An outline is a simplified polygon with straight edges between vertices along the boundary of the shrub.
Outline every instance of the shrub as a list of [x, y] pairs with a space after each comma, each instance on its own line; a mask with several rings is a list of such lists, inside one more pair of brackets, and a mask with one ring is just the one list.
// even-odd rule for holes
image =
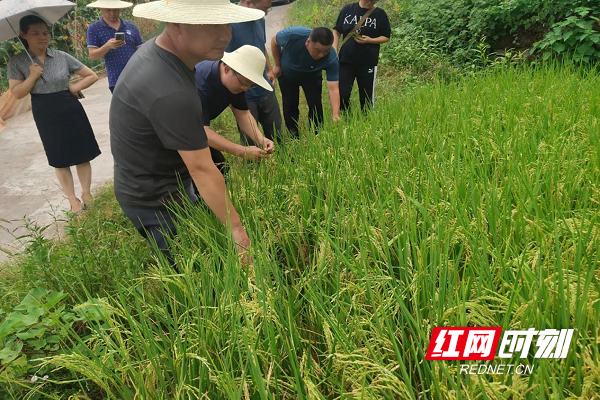
[[597, 28], [599, 19], [598, 14], [588, 7], [579, 7], [572, 11], [566, 19], [553, 25], [551, 30], [547, 33], [543, 39], [535, 44], [533, 48], [534, 52], [541, 54], [543, 60], [547, 60], [552, 57], [569, 58], [576, 62], [591, 63], [600, 61], [600, 32]]

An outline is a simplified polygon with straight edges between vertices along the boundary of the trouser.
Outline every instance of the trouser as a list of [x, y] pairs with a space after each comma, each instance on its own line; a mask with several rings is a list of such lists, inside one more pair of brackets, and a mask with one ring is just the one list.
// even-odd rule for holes
[[[281, 138], [281, 131], [282, 119], [278, 103], [275, 92], [268, 92], [262, 97], [255, 100], [247, 100], [249, 110], [256, 121], [261, 125], [262, 131], [265, 137], [275, 142], [280, 142]], [[238, 125], [238, 129], [240, 134], [240, 140], [243, 145], [257, 145], [245, 134], [240, 130]]]
[[359, 97], [362, 110], [365, 112], [370, 108], [374, 107], [374, 92], [377, 73], [377, 66], [359, 65], [339, 62], [339, 72], [340, 76], [339, 81], [340, 100], [341, 100], [340, 108], [343, 112], [350, 109], [350, 98], [355, 79], [358, 83]]
[[212, 159], [215, 164], [223, 176], [226, 177], [228, 173], [229, 169], [229, 166], [224, 156], [220, 151], [215, 149], [211, 147], [209, 147]]
[[[172, 266], [177, 269], [168, 245], [168, 239], [174, 238], [177, 234], [177, 230], [175, 224], [175, 216], [168, 208], [152, 209], [144, 209], [120, 206], [124, 213], [134, 226], [139, 233], [153, 246], [153, 242], [155, 242], [160, 253], [164, 255]], [[227, 175], [229, 168], [225, 158], [221, 152], [210, 147], [211, 156], [213, 161], [223, 176]], [[193, 180], [187, 191], [190, 201], [195, 204], [206, 204], [199, 201], [199, 193]], [[156, 249], [152, 247], [153, 251]]]
[[158, 249], [169, 261], [173, 266], [173, 258], [170, 252], [167, 238], [174, 238], [177, 234], [175, 223], [175, 217], [172, 212], [167, 209], [142, 209], [126, 207], [122, 207], [123, 212], [132, 223], [136, 229], [150, 244], [154, 252], [153, 242], [155, 242]]
[[[177, 235], [177, 231], [175, 223], [176, 215], [166, 207], [157, 209], [149, 209], [130, 207], [121, 205], [122, 210], [126, 216], [132, 223], [138, 232], [148, 241], [152, 248], [153, 252], [157, 250], [165, 256], [171, 266], [178, 270], [170, 251], [168, 241]], [[186, 190], [190, 201], [196, 205], [198, 202], [198, 198], [194, 193], [191, 184]], [[156, 248], [154, 246], [155, 242]]]
[[299, 117], [299, 92], [301, 86], [304, 93], [308, 104], [309, 110], [308, 117], [316, 134], [319, 127], [323, 122], [322, 91], [322, 76], [320, 72], [291, 77], [287, 77], [283, 75], [278, 78], [282, 95], [283, 111], [285, 123], [288, 130], [297, 138], [299, 137], [298, 123]]

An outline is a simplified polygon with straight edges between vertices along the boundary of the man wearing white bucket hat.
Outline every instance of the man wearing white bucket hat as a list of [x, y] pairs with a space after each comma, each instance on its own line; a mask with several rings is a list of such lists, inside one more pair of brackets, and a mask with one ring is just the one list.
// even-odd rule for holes
[[[186, 199], [195, 200], [192, 185], [192, 179], [205, 203], [230, 230], [241, 254], [251, 244], [239, 216], [228, 197], [224, 179], [212, 160], [203, 121], [202, 104], [197, 92], [194, 68], [200, 61], [221, 59], [231, 38], [230, 23], [259, 19], [265, 15], [262, 11], [243, 8], [232, 4], [227, 0], [161, 0], [138, 5], [133, 10], [134, 16], [167, 22], [165, 30], [156, 38], [145, 43], [131, 59], [123, 71], [114, 92], [110, 110], [111, 149], [114, 157], [114, 186], [117, 199], [125, 214], [144, 237], [155, 242], [160, 250], [169, 258], [167, 238], [176, 235], [175, 217], [167, 206], [171, 203], [184, 203]], [[182, 186], [188, 193], [179, 192]]]
[[[240, 157], [257, 162], [269, 156], [274, 151], [274, 142], [263, 135], [258, 128], [256, 120], [250, 112], [245, 92], [254, 87], [260, 87], [269, 91], [273, 90], [268, 81], [263, 77], [265, 62], [265, 55], [257, 48], [246, 44], [230, 54], [226, 52], [220, 61], [204, 61], [196, 64], [196, 76], [198, 92], [202, 101], [203, 120], [213, 160], [225, 176], [227, 170], [222, 151]], [[228, 107], [231, 108], [240, 129], [248, 138], [259, 146], [244, 146], [231, 142], [210, 127], [210, 122], [216, 118]]]
[[97, 60], [104, 57], [108, 78], [109, 89], [113, 92], [116, 83], [122, 71], [129, 60], [138, 48], [143, 44], [143, 40], [138, 29], [134, 23], [120, 19], [120, 13], [121, 9], [130, 7], [134, 4], [128, 2], [117, 0], [99, 0], [87, 5], [86, 7], [99, 8], [102, 14], [102, 18], [88, 27], [87, 34], [87, 43], [90, 59]]

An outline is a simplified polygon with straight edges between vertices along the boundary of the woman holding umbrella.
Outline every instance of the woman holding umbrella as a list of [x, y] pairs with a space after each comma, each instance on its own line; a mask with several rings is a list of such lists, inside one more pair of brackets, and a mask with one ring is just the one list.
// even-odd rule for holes
[[[19, 35], [27, 51], [16, 55], [11, 58], [8, 65], [9, 88], [18, 100], [31, 93], [33, 114], [50, 166], [54, 167], [62, 189], [69, 201], [72, 212], [78, 212], [84, 207], [75, 194], [73, 178], [70, 167], [75, 166], [82, 189], [82, 199], [85, 205], [91, 201], [91, 161], [101, 153], [86, 114], [78, 99], [83, 97], [80, 92], [89, 87], [98, 80], [97, 74], [66, 52], [49, 49], [50, 36], [49, 27], [43, 19], [35, 15], [28, 15], [20, 19], [19, 25], [20, 31]], [[73, 85], [69, 85], [69, 80], [72, 73], [79, 75], [82, 79]]]

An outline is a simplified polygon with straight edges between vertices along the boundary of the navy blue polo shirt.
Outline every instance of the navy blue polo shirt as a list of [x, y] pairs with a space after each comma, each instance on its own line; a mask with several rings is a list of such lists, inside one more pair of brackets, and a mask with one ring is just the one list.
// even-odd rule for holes
[[210, 126], [210, 121], [216, 118], [230, 105], [239, 110], [248, 110], [248, 108], [245, 91], [235, 95], [227, 89], [221, 82], [219, 71], [219, 65], [220, 61], [204, 61], [196, 64], [196, 77], [198, 92], [201, 99], [204, 126]]
[[[232, 52], [245, 45], [250, 45], [259, 48], [264, 55], [266, 48], [265, 44], [266, 42], [265, 19], [263, 18], [259, 20], [232, 24], [232, 38], [225, 52]], [[271, 92], [257, 85], [246, 92], [246, 98], [251, 101], [256, 101]], [[270, 83], [267, 77], [265, 64], [264, 78]]]
[[138, 46], [143, 45], [143, 40], [137, 27], [132, 22], [121, 20], [121, 24], [118, 30], [116, 30], [110, 26], [102, 19], [90, 25], [87, 31], [87, 46], [100, 48], [111, 39], [115, 37], [115, 32], [124, 32], [126, 44], [120, 48], [111, 50], [105, 55], [105, 64], [109, 83], [109, 87], [114, 87], [121, 73], [129, 60], [133, 56]]
[[282, 73], [288, 77], [293, 77], [306, 74], [317, 73], [323, 70], [326, 70], [327, 81], [334, 82], [339, 81], [339, 66], [337, 54], [333, 48], [325, 57], [319, 60], [314, 60], [308, 51], [305, 44], [310, 35], [312, 30], [310, 28], [301, 26], [292, 26], [281, 31], [276, 34], [276, 42], [281, 48], [281, 63]]

